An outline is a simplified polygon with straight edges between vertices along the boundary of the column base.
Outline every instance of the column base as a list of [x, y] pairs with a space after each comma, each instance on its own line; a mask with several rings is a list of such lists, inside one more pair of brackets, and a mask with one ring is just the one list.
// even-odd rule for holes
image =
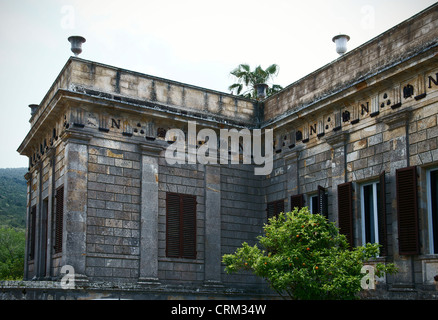
[[74, 282], [75, 286], [84, 287], [85, 287], [89, 284], [89, 280], [87, 276], [82, 274], [79, 274], [75, 273], [74, 276]]
[[217, 288], [223, 288], [224, 286], [221, 281], [211, 280], [206, 280], [203, 285], [204, 287]]
[[161, 284], [158, 278], [148, 277], [142, 277], [138, 279], [137, 283], [141, 285], [159, 285]]

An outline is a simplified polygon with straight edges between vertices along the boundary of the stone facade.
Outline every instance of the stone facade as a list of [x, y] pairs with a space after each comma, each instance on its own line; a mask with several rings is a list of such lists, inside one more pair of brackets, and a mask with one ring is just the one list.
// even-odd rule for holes
[[[221, 260], [222, 255], [233, 252], [242, 242], [255, 243], [267, 218], [267, 206], [274, 201], [283, 201], [284, 210], [292, 210], [296, 200], [337, 223], [353, 245], [361, 245], [369, 239], [385, 245], [385, 252], [376, 261], [393, 262], [399, 267], [399, 274], [378, 280], [378, 290], [365, 292], [366, 297], [402, 297], [437, 298], [438, 246], [433, 246], [434, 237], [438, 237], [438, 227], [433, 224], [438, 218], [433, 186], [438, 159], [438, 6], [435, 5], [287, 87], [281, 92], [262, 101], [256, 101], [71, 57], [31, 118], [31, 128], [18, 151], [29, 158], [27, 233], [25, 280], [57, 280], [63, 276], [61, 268], [66, 265], [74, 267], [76, 284], [94, 287], [107, 283], [145, 292], [143, 298], [162, 288], [188, 297], [204, 291], [211, 295], [237, 294], [242, 297], [272, 294], [263, 281], [248, 273], [226, 275]], [[167, 130], [177, 128], [187, 133], [189, 121], [196, 121], [197, 126], [219, 133], [220, 129], [274, 129], [274, 160], [272, 173], [262, 176], [254, 174], [255, 164], [169, 164], [163, 156], [170, 143], [165, 139]], [[179, 221], [194, 228], [188, 237], [180, 227], [180, 239], [193, 236], [194, 245], [179, 244], [179, 250], [191, 250], [192, 258], [169, 254], [171, 226], [169, 194], [182, 195], [181, 207], [185, 194], [196, 198], [194, 218], [189, 222]], [[416, 173], [416, 226], [408, 225], [415, 231], [416, 252], [407, 254], [400, 242], [405, 237], [400, 206], [403, 191], [399, 181], [404, 168], [410, 168]], [[194, 151], [205, 141], [192, 141]], [[347, 185], [351, 197], [343, 198]]]

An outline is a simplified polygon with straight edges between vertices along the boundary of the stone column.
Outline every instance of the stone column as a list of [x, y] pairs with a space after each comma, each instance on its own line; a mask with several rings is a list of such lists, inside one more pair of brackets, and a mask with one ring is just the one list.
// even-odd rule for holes
[[156, 145], [150, 144], [145, 142], [139, 146], [142, 153], [141, 164], [141, 206], [140, 229], [140, 253], [139, 276], [138, 283], [143, 284], [159, 284], [158, 273], [158, 185], [159, 187], [158, 177], [159, 163], [158, 158], [162, 148]]
[[87, 214], [87, 205], [88, 157], [88, 146], [91, 136], [86, 134], [73, 131], [68, 131], [61, 137], [65, 145], [65, 163], [64, 186], [64, 207], [62, 265], [69, 265], [74, 268], [75, 278], [75, 283], [78, 284], [89, 282], [85, 274], [86, 260], [86, 236]]
[[24, 280], [30, 280], [29, 277], [29, 267], [28, 262], [29, 264], [30, 242], [30, 236], [31, 214], [31, 210], [32, 204], [31, 206], [32, 192], [32, 175], [31, 171], [28, 171], [24, 176], [27, 182], [27, 198], [26, 221], [26, 227], [25, 246], [24, 269]]
[[287, 194], [286, 192], [288, 207], [284, 209], [287, 211], [292, 211], [290, 198], [292, 195], [296, 195], [300, 193], [299, 178], [299, 154], [303, 147], [295, 147], [293, 150], [287, 149], [284, 157], [286, 165], [286, 182]]
[[220, 165], [205, 165], [205, 269], [204, 284], [207, 286], [216, 286], [221, 285], [221, 193], [220, 170]]
[[[50, 230], [52, 213], [51, 209], [53, 206], [52, 202], [53, 188], [52, 182], [54, 181], [54, 165], [55, 149], [51, 148], [46, 151], [46, 158], [49, 159], [49, 164], [50, 174], [47, 183], [47, 188], [43, 188], [44, 183], [43, 180], [43, 164], [45, 160], [41, 161], [39, 165], [38, 200], [39, 206], [37, 224], [38, 234], [36, 254], [36, 274], [38, 279], [45, 279], [50, 277], [51, 261], [52, 261], [51, 254], [51, 234]], [[47, 203], [43, 200], [47, 198]]]
[[[388, 149], [384, 154], [384, 159], [389, 159], [389, 172], [387, 172], [386, 195], [390, 199], [391, 205], [390, 210], [391, 214], [387, 215], [387, 223], [392, 234], [388, 234], [388, 253], [394, 260], [398, 269], [397, 275], [387, 275], [387, 281], [393, 288], [412, 289], [415, 285], [415, 280], [414, 267], [415, 262], [413, 256], [409, 256], [399, 255], [397, 212], [396, 175], [396, 170], [410, 165], [409, 156], [409, 128], [410, 110], [403, 110], [395, 114], [393, 113], [380, 120], [386, 125], [388, 130], [383, 135], [383, 144], [389, 144]], [[417, 264], [417, 270], [422, 269]]]
[[332, 156], [332, 183], [331, 187], [332, 189], [331, 193], [333, 197], [332, 204], [332, 209], [331, 218], [329, 214], [329, 220], [334, 221], [338, 224], [338, 213], [337, 190], [337, 185], [347, 182], [346, 159], [346, 142], [349, 134], [341, 131], [330, 136], [326, 138], [327, 143], [331, 145], [333, 149]]
[[45, 225], [42, 218], [43, 212], [42, 189], [43, 184], [42, 181], [43, 173], [42, 175], [43, 167], [43, 161], [40, 161], [37, 166], [38, 177], [37, 198], [36, 196], [37, 201], [35, 225], [34, 262], [34, 279], [41, 280], [43, 277], [42, 270], [44, 262], [42, 255], [43, 249], [43, 237], [45, 229]]

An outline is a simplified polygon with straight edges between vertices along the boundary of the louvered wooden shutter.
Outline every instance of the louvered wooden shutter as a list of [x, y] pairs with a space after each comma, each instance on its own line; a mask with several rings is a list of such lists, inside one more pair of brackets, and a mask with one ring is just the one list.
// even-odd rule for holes
[[182, 219], [183, 223], [182, 232], [182, 240], [181, 257], [184, 258], [196, 259], [196, 197], [188, 195], [181, 195], [182, 201]]
[[297, 194], [299, 195], [295, 195], [291, 196], [291, 210], [293, 211], [295, 207], [298, 207], [298, 209], [302, 209], [300, 208], [304, 207], [304, 198], [303, 194]]
[[267, 204], [267, 219], [268, 219], [272, 218], [275, 214], [275, 202], [271, 202]]
[[180, 198], [178, 194], [167, 193], [166, 202], [167, 211], [166, 220], [166, 257], [180, 257]]
[[380, 249], [380, 255], [383, 256], [387, 255], [387, 243], [386, 220], [386, 187], [385, 170], [379, 175], [379, 188], [378, 215], [378, 223], [379, 243], [382, 247]]
[[353, 247], [353, 241], [354, 237], [353, 230], [353, 214], [352, 191], [353, 191], [351, 181], [343, 184], [338, 185], [337, 189], [338, 193], [338, 212], [339, 226], [340, 232], [346, 236], [347, 240], [351, 247]]
[[267, 204], [267, 217], [268, 219], [278, 215], [279, 213], [284, 212], [284, 200], [277, 200], [279, 201], [274, 201]]
[[196, 197], [191, 195], [187, 195], [171, 193], [167, 193], [166, 200], [166, 256], [168, 257], [196, 259]]
[[318, 213], [328, 218], [328, 202], [327, 195], [324, 188], [322, 186], [318, 186]]
[[430, 172], [430, 188], [431, 201], [432, 219], [433, 241], [434, 252], [433, 253], [437, 254], [438, 252], [438, 170]]
[[31, 214], [31, 220], [30, 235], [29, 260], [34, 260], [35, 253], [35, 249], [36, 229], [36, 206], [32, 206], [30, 214]]
[[54, 253], [58, 253], [62, 252], [62, 244], [63, 232], [64, 200], [64, 186], [62, 186], [57, 189], [55, 197], [56, 206], [55, 217], [55, 238]]
[[396, 170], [396, 194], [397, 198], [398, 226], [399, 253], [402, 255], [408, 255], [419, 254], [418, 212], [417, 193], [417, 179], [416, 166]]
[[281, 200], [277, 201], [276, 209], [277, 211], [276, 213], [277, 215], [281, 213], [282, 212], [284, 212], [284, 200]]

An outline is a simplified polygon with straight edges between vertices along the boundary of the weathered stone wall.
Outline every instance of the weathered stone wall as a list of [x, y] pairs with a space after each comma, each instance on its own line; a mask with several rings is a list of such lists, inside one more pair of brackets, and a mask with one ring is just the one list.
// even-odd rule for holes
[[140, 188], [141, 184], [140, 163], [140, 155], [136, 146], [131, 144], [103, 139], [91, 139], [89, 147], [88, 183], [87, 251], [86, 270], [87, 276], [96, 280], [127, 281], [137, 280], [139, 264], [140, 210]]
[[73, 288], [63, 289], [59, 282], [49, 281], [0, 281], [0, 300], [155, 300], [239, 300], [258, 299], [262, 300], [273, 299], [281, 299], [278, 295], [265, 291], [247, 291], [236, 289], [200, 286], [191, 288], [174, 285], [146, 286], [141, 284], [106, 282], [98, 282], [90, 283], [85, 286], [81, 286], [77, 285]]
[[[388, 255], [377, 260], [395, 262], [400, 272], [379, 282], [387, 290], [384, 297], [417, 297], [436, 296], [437, 255], [430, 252], [430, 224], [428, 217], [427, 171], [438, 167], [438, 70], [436, 65], [438, 52], [437, 17], [438, 6], [434, 6], [293, 84], [280, 93], [264, 101], [264, 122], [260, 123], [259, 103], [225, 94], [75, 58], [69, 60], [31, 120], [32, 127], [18, 151], [29, 158], [29, 210], [36, 205], [35, 261], [26, 261], [25, 279], [58, 278], [63, 265], [73, 265], [78, 280], [93, 287], [95, 282], [123, 283], [121, 290], [139, 290], [147, 287], [152, 298], [157, 291], [161, 297], [170, 295], [161, 291], [180, 292], [182, 287], [189, 297], [200, 288], [208, 294], [224, 295], [229, 290], [247, 290], [258, 294], [266, 290], [266, 284], [247, 272], [227, 276], [221, 263], [221, 255], [233, 252], [245, 241], [253, 245], [267, 220], [266, 205], [270, 201], [285, 200], [285, 210], [291, 210], [290, 196], [302, 194], [307, 207], [321, 185], [328, 195], [328, 219], [338, 224], [338, 184], [353, 182], [353, 245], [363, 245], [360, 187], [365, 183], [377, 181], [384, 171], [385, 178]], [[166, 132], [173, 127], [187, 133], [187, 121], [195, 119], [199, 128], [213, 129], [251, 127], [273, 128], [275, 137], [273, 170], [268, 176], [254, 176], [254, 165], [194, 164], [169, 165], [164, 158]], [[166, 192], [196, 195], [196, 259], [166, 257]], [[400, 255], [399, 250], [395, 174], [397, 169], [417, 165], [419, 198], [420, 255]], [[53, 254], [53, 200], [56, 188], [64, 185], [63, 253]], [[28, 231], [26, 260], [29, 254], [30, 235]], [[37, 296], [40, 290], [27, 285]], [[28, 229], [32, 219], [28, 211]]]
[[[204, 172], [205, 168], [199, 164], [182, 164], [168, 165], [162, 156], [159, 161], [160, 165], [158, 178], [159, 182], [159, 189], [158, 196], [159, 200], [158, 223], [158, 278], [163, 282], [177, 283], [199, 285], [203, 283], [205, 266], [204, 267], [205, 253], [204, 247], [205, 239], [205, 215]], [[172, 258], [166, 257], [166, 192], [194, 195], [196, 196], [196, 253], [196, 259], [192, 259]]]
[[40, 107], [30, 120], [32, 126], [52, 108], [51, 101], [60, 89], [72, 91], [83, 92], [105, 98], [154, 108], [162, 107], [173, 112], [186, 114], [191, 113], [207, 119], [223, 119], [246, 125], [252, 125], [259, 115], [256, 102], [220, 92], [143, 74], [77, 58], [71, 57], [65, 66], [47, 94], [41, 102]]
[[[422, 290], [435, 290], [436, 281], [434, 277], [438, 272], [438, 263], [435, 255], [430, 253], [430, 224], [427, 205], [428, 200], [426, 174], [427, 170], [438, 168], [438, 113], [438, 71], [432, 54], [428, 60], [417, 64], [409, 62], [416, 67], [392, 77], [390, 82], [376, 80], [375, 84], [346, 100], [338, 100], [334, 103], [320, 101], [324, 108], [307, 108], [306, 119], [296, 118], [288, 121], [284, 119], [283, 126], [276, 126], [276, 149], [274, 170], [264, 182], [267, 201], [282, 200], [289, 202], [291, 195], [303, 194], [307, 206], [312, 195], [316, 193], [318, 184], [327, 189], [328, 197], [329, 219], [338, 223], [337, 186], [345, 182], [353, 182], [353, 229], [355, 245], [363, 245], [360, 186], [370, 182], [379, 181], [380, 173], [385, 172], [388, 251], [387, 261], [393, 261], [400, 270], [396, 276], [388, 276], [385, 283], [390, 289], [389, 297], [403, 296], [407, 294], [416, 295]], [[397, 216], [396, 187], [395, 175], [397, 169], [417, 165], [419, 201], [419, 220], [421, 243], [421, 255], [416, 256], [399, 255]], [[299, 131], [302, 136], [290, 143], [290, 134], [295, 135]], [[283, 194], [282, 184], [287, 184], [287, 195]], [[413, 92], [406, 91], [411, 86]], [[283, 138], [287, 143], [282, 145]]]
[[[264, 192], [261, 183], [261, 176], [254, 176], [254, 167], [251, 165], [230, 165], [220, 165], [221, 206], [221, 255], [233, 253], [244, 241], [253, 246], [257, 241], [257, 237], [263, 233], [262, 226], [267, 222], [264, 197]], [[249, 287], [263, 283], [252, 274], [248, 272], [241, 272], [230, 275], [226, 274], [223, 265], [221, 269], [222, 275], [222, 282], [230, 286], [241, 287]]]
[[[34, 152], [30, 155], [29, 170], [25, 177], [28, 181], [28, 213], [26, 217], [26, 224], [27, 228], [31, 229], [34, 222], [36, 227], [33, 240], [36, 245], [33, 259], [30, 255], [30, 249], [26, 246], [25, 263], [29, 268], [25, 270], [25, 277], [30, 279], [34, 277], [40, 278], [44, 276], [44, 270], [52, 270], [56, 269], [60, 261], [61, 256], [49, 254], [50, 249], [53, 245], [53, 230], [47, 227], [53, 225], [53, 200], [51, 195], [63, 184], [63, 179], [65, 171], [64, 153], [65, 149], [59, 138], [56, 130], [50, 132], [46, 129], [44, 133], [45, 137], [41, 144], [34, 147]], [[29, 232], [26, 236], [26, 244], [30, 243], [32, 235]], [[32, 220], [31, 214], [33, 208], [36, 215], [35, 220]], [[39, 226], [44, 225], [42, 230]]]

